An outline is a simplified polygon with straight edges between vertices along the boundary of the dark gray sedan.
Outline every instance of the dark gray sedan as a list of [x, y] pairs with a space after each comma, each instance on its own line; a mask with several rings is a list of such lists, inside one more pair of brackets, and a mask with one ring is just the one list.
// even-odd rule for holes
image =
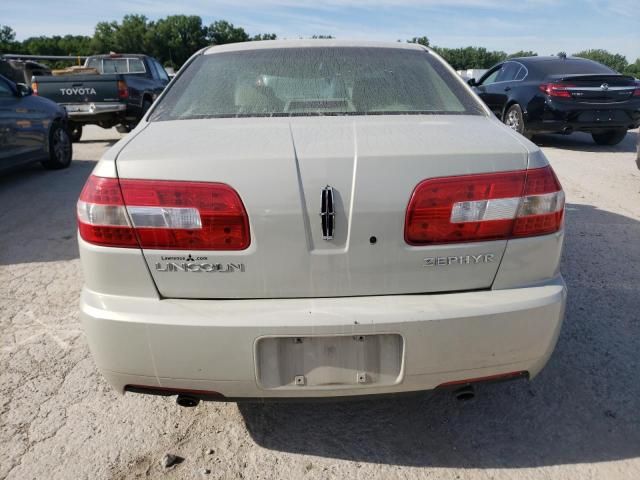
[[50, 100], [32, 95], [30, 88], [23, 84], [16, 84], [0, 75], [0, 172], [30, 163], [39, 162], [47, 169], [61, 169], [69, 166], [72, 158], [72, 146], [67, 129], [67, 115], [65, 110]]

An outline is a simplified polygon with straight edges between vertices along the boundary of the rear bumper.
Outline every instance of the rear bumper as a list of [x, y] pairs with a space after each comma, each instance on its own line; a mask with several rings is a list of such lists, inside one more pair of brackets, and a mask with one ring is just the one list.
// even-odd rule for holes
[[[445, 383], [518, 371], [527, 371], [532, 378], [543, 368], [555, 347], [564, 314], [567, 288], [559, 276], [545, 284], [517, 289], [430, 295], [269, 300], [158, 300], [100, 294], [84, 289], [81, 300], [81, 316], [90, 347], [97, 365], [112, 386], [121, 393], [130, 385], [220, 393], [227, 398], [312, 398], [396, 393], [433, 389]], [[370, 335], [375, 334], [396, 334], [402, 337], [402, 364], [395, 382], [383, 385], [331, 385], [266, 388], [258, 381], [257, 348], [260, 339], [264, 337]]]
[[74, 119], [84, 117], [91, 117], [103, 114], [114, 113], [124, 113], [127, 108], [125, 104], [117, 103], [83, 103], [79, 104], [62, 104], [67, 111], [69, 117]]
[[568, 104], [561, 101], [532, 102], [528, 108], [526, 121], [528, 131], [540, 133], [555, 133], [577, 131], [596, 133], [614, 129], [632, 129], [640, 126], [640, 100], [633, 99], [626, 102], [605, 104]]

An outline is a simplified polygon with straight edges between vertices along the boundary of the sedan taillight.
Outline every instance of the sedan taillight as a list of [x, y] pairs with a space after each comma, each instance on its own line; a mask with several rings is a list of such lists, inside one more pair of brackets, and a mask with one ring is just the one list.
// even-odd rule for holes
[[546, 84], [542, 84], [538, 87], [542, 92], [552, 97], [572, 98], [570, 88], [575, 88], [575, 85], [551, 83]]
[[77, 207], [79, 230], [81, 237], [87, 242], [105, 246], [187, 250], [244, 250], [250, 245], [249, 223], [245, 208], [238, 194], [229, 185], [217, 183], [147, 180], [121, 180], [91, 175], [83, 189]]
[[426, 179], [415, 188], [407, 208], [405, 223], [405, 241], [412, 245], [427, 245], [494, 240], [543, 235], [558, 231], [562, 225], [564, 209], [564, 194], [551, 166], [520, 171]]

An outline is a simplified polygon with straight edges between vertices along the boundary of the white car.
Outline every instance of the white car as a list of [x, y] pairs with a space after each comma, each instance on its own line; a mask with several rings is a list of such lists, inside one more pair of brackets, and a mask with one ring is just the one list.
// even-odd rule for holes
[[317, 41], [266, 41], [210, 47], [196, 54], [157, 101], [138, 127], [103, 156], [85, 185], [78, 203], [79, 243], [85, 283], [81, 299], [82, 320], [95, 362], [112, 386], [120, 392], [178, 395], [182, 405], [194, 405], [201, 399], [308, 398], [385, 394], [472, 385], [476, 382], [536, 376], [554, 349], [564, 315], [566, 288], [558, 268], [563, 240], [564, 193], [546, 158], [536, 146], [498, 121], [456, 73], [434, 52], [417, 44]]

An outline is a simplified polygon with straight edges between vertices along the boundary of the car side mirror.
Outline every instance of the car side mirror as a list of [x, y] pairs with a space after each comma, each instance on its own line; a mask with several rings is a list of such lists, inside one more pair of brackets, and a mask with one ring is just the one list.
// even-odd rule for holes
[[29, 96], [33, 94], [33, 91], [30, 86], [27, 85], [23, 83], [17, 83], [16, 85], [18, 98], [19, 97], [25, 97]]
[[467, 81], [467, 82], [469, 86], [474, 87], [478, 85], [478, 84], [475, 78], [472, 78]]

